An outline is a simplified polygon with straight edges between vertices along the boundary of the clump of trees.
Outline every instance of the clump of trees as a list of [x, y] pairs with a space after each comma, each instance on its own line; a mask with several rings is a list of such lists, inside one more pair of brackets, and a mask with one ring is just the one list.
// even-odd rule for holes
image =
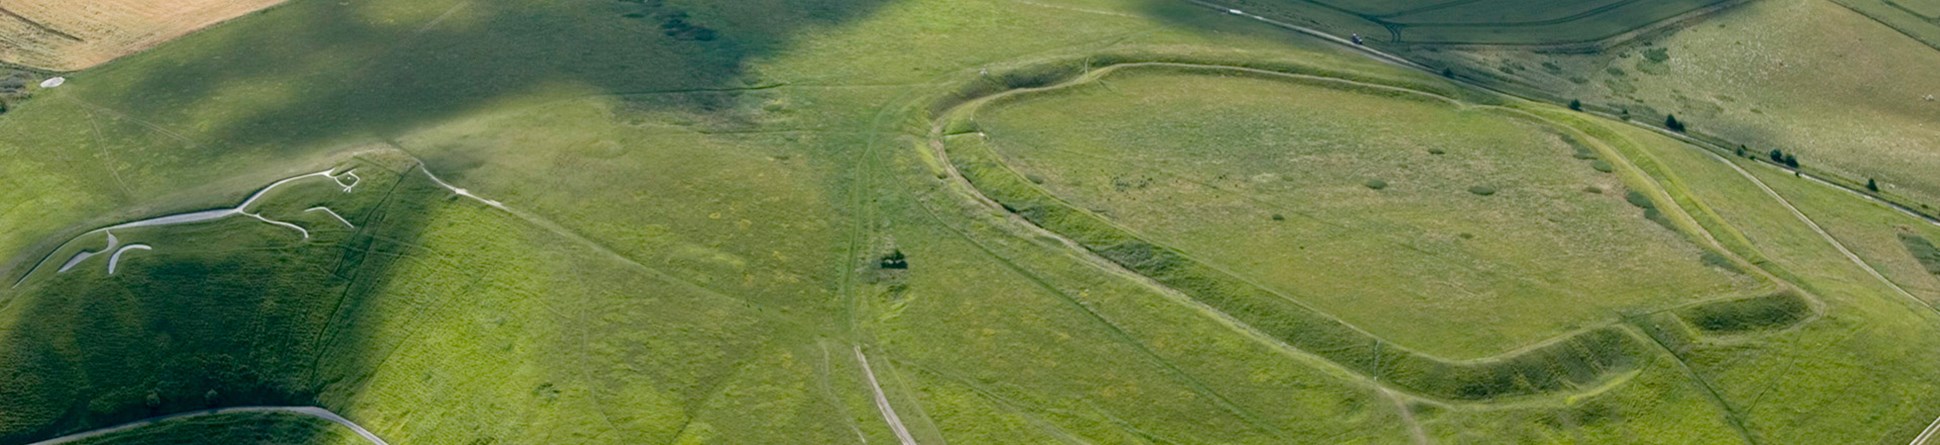
[[1583, 111], [1583, 103], [1579, 100], [1573, 99], [1568, 103], [1568, 108], [1574, 111]]
[[1679, 132], [1681, 133], [1686, 131], [1686, 124], [1676, 119], [1674, 115], [1667, 115], [1665, 123], [1665, 127], [1673, 131]]
[[1782, 152], [1782, 150], [1774, 149], [1770, 151], [1769, 156], [1772, 162], [1783, 165], [1790, 168], [1796, 169], [1800, 166], [1795, 155]]
[[897, 249], [879, 259], [879, 268], [889, 270], [904, 270], [909, 268], [906, 255]]

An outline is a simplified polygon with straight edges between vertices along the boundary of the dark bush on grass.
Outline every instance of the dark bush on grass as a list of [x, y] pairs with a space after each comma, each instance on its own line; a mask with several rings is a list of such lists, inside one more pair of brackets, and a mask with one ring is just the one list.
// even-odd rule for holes
[[1611, 164], [1603, 160], [1595, 160], [1591, 162], [1591, 167], [1599, 172], [1608, 173], [1614, 172], [1614, 166]]
[[1495, 188], [1488, 186], [1473, 186], [1467, 189], [1471, 193], [1480, 196], [1490, 196], [1498, 192]]
[[1646, 195], [1635, 190], [1630, 190], [1626, 192], [1625, 199], [1630, 204], [1641, 209], [1652, 210], [1656, 209], [1655, 203]]
[[1364, 186], [1370, 189], [1376, 190], [1380, 190], [1384, 189], [1389, 185], [1386, 182], [1378, 179], [1370, 179], [1365, 182]]

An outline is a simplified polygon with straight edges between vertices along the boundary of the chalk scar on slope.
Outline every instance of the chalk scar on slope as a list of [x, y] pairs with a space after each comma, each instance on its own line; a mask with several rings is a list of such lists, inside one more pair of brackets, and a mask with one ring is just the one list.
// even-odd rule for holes
[[495, 208], [502, 210], [511, 211], [500, 202], [493, 200], [484, 198], [471, 193], [467, 189], [456, 187], [444, 181], [431, 172], [428, 168], [421, 165], [417, 168], [429, 178], [437, 184], [455, 194], [475, 200]]
[[109, 427], [72, 434], [32, 443], [27, 445], [58, 445], [78, 442], [108, 435], [132, 430], [172, 420], [236, 413], [287, 413], [311, 417], [331, 422], [346, 427], [363, 439], [374, 445], [389, 445], [387, 442], [363, 427], [333, 412], [319, 407], [301, 406], [251, 406], [214, 409], [166, 415], [139, 420]]
[[131, 250], [152, 250], [151, 246], [143, 244], [132, 244], [116, 250], [110, 258], [108, 265], [108, 274], [111, 275], [115, 274], [119, 262], [124, 254]]
[[[272, 225], [295, 230], [306, 240], [310, 238], [308, 230], [294, 224], [265, 217], [259, 212], [251, 212], [247, 210], [269, 192], [281, 186], [299, 180], [317, 177], [331, 178], [347, 194], [362, 180], [350, 169], [340, 173], [334, 168], [326, 170], [282, 179], [261, 188], [233, 208], [208, 210], [173, 214], [114, 225], [96, 229], [75, 237], [77, 239], [97, 233], [105, 234], [110, 242], [103, 250], [78, 252], [64, 263], [55, 273], [65, 273], [82, 263], [103, 253], [114, 251], [120, 246], [120, 240], [113, 232], [117, 230], [211, 222], [238, 216], [250, 217]], [[58, 247], [55, 252], [50, 253], [13, 284], [17, 287], [33, 274], [58, 252]], [[61, 246], [74, 243], [72, 239]], [[349, 182], [344, 182], [346, 177], [351, 178]]]
[[854, 348], [854, 353], [864, 372], [865, 377], [873, 392], [874, 402], [887, 423], [897, 437], [901, 445], [916, 445], [917, 443], [901, 420], [888, 400], [873, 371], [866, 356], [858, 345]]
[[305, 210], [306, 213], [313, 212], [322, 212], [339, 222], [350, 228], [356, 228], [356, 226], [330, 208], [320, 206], [316, 206]]

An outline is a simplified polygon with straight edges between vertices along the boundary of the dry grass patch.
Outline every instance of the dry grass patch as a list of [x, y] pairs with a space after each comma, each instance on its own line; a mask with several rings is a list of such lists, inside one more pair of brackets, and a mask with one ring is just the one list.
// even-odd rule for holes
[[0, 61], [55, 70], [80, 70], [147, 49], [155, 45], [217, 23], [278, 4], [282, 0], [0, 0]]

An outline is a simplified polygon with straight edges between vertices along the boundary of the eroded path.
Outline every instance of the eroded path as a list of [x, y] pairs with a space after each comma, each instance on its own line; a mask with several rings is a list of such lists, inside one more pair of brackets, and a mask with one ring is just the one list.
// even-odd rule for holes
[[251, 406], [215, 409], [173, 414], [149, 418], [109, 427], [71, 434], [33, 443], [28, 445], [54, 445], [71, 443], [137, 429], [172, 420], [240, 413], [287, 413], [311, 417], [331, 422], [348, 428], [360, 437], [372, 444], [379, 445], [388, 445], [388, 443], [367, 429], [333, 412], [319, 407], [305, 406]]

